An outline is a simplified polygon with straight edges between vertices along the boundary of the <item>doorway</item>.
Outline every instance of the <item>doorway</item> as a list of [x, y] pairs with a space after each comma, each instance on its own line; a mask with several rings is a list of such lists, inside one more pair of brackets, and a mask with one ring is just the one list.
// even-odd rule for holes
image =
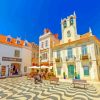
[[68, 65], [68, 78], [74, 78], [74, 67], [75, 69], [74, 65]]
[[13, 63], [12, 62], [11, 67], [10, 71], [11, 69], [11, 74], [14, 75], [19, 75], [20, 71], [20, 68], [21, 64], [17, 63]]

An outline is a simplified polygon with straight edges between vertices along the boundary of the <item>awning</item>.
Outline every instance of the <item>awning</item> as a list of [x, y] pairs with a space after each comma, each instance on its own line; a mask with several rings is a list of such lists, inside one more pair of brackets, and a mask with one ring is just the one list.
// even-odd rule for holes
[[38, 66], [30, 66], [32, 67], [27, 67], [30, 68], [41, 68]]

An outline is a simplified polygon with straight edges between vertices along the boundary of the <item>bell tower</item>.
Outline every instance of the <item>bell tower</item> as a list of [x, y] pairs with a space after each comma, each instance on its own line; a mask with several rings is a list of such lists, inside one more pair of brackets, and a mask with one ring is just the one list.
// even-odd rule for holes
[[74, 11], [73, 15], [68, 16], [68, 17], [63, 19], [63, 21], [61, 18], [61, 22], [62, 36], [62, 42], [65, 43], [73, 41], [77, 38], [77, 34], [76, 21], [76, 15]]

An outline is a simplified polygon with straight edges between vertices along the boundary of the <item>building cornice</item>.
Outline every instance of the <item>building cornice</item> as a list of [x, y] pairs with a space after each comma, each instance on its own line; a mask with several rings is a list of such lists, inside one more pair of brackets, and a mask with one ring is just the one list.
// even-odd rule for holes
[[83, 43], [86, 42], [95, 41], [93, 40], [98, 41], [99, 44], [100, 42], [96, 37], [97, 36], [91, 36], [86, 38], [80, 39], [66, 43], [58, 45], [53, 47], [53, 50], [59, 49], [64, 47], [67, 46], [78, 45]]

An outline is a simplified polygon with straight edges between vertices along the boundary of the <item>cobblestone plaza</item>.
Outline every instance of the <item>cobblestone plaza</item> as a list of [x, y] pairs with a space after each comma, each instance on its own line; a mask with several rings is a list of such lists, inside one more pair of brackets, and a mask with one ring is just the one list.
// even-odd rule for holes
[[87, 89], [78, 88], [74, 88], [72, 84], [71, 85], [71, 81], [64, 80], [63, 82], [59, 82], [59, 85], [50, 84], [50, 82], [48, 81], [43, 81], [43, 83], [39, 84], [34, 84], [34, 80], [27, 80], [27, 78], [25, 77], [20, 77], [18, 78], [11, 78], [1, 79], [0, 82], [0, 100], [100, 100], [100, 83], [96, 84], [98, 83], [89, 83], [89, 86], [88, 84]]

